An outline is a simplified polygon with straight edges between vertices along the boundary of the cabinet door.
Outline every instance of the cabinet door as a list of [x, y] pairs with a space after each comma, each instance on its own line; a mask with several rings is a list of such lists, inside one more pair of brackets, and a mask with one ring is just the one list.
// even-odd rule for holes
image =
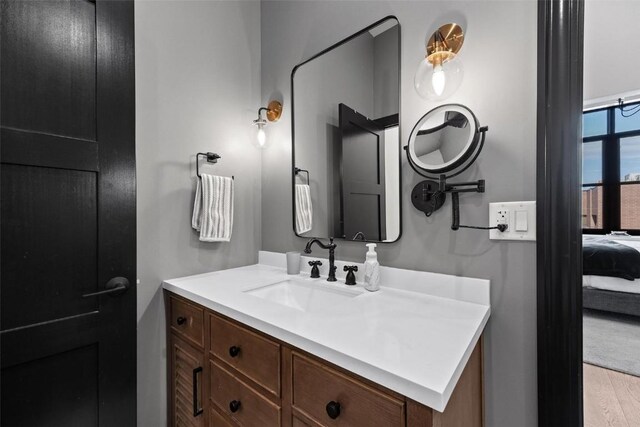
[[177, 337], [175, 334], [171, 334], [171, 379], [170, 383], [172, 411], [172, 426], [179, 427], [185, 426], [192, 427], [205, 427], [205, 415], [204, 406], [206, 399], [203, 394], [206, 388], [203, 383], [205, 376], [203, 371], [204, 367], [204, 355], [202, 350], [198, 350]]

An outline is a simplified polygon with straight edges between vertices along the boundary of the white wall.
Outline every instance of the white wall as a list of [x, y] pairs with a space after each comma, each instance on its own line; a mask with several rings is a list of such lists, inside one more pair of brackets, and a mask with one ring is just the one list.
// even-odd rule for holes
[[[260, 6], [258, 1], [139, 1], [135, 3], [137, 159], [138, 205], [137, 212], [138, 278], [138, 425], [142, 427], [166, 426], [166, 352], [164, 310], [160, 285], [164, 279], [250, 264], [257, 261], [257, 252], [260, 248], [260, 151], [252, 145], [256, 130], [251, 124], [260, 103]], [[223, 157], [218, 164], [202, 169], [221, 175], [235, 175], [235, 211], [233, 235], [230, 243], [201, 243], [190, 225], [195, 179], [194, 155], [200, 151], [215, 151]]]
[[[263, 98], [274, 92], [283, 93], [284, 113], [280, 122], [269, 130], [272, 144], [262, 155], [262, 249], [282, 252], [302, 249], [306, 239], [295, 237], [292, 231], [291, 190], [290, 74], [296, 64], [353, 33], [390, 14], [397, 16], [401, 26], [401, 79], [400, 138], [404, 145], [415, 122], [437, 104], [420, 99], [412, 86], [417, 63], [424, 57], [424, 42], [438, 25], [456, 21], [466, 29], [465, 44], [460, 53], [465, 69], [465, 76], [459, 91], [447, 101], [466, 104], [489, 129], [486, 146], [477, 163], [460, 177], [460, 181], [483, 178], [488, 182], [485, 194], [465, 194], [460, 197], [462, 224], [488, 224], [488, 202], [535, 200], [537, 3], [533, 0], [511, 1], [379, 1], [262, 1], [261, 6], [262, 88]], [[397, 243], [377, 245], [381, 265], [491, 279], [492, 314], [485, 336], [485, 392], [486, 426], [491, 427], [537, 427], [536, 302], [535, 243], [488, 241], [488, 232], [472, 230], [450, 231], [450, 201], [430, 218], [413, 208], [409, 199], [410, 190], [421, 180], [404, 161], [402, 169], [403, 189], [403, 236]], [[338, 241], [337, 258], [362, 262], [365, 252], [363, 243]], [[498, 59], [495, 52], [507, 53]]]
[[584, 97], [586, 104], [591, 100], [603, 98], [617, 99], [618, 95], [629, 92], [640, 92], [640, 38], [638, 34], [638, 28], [640, 17], [640, 0], [586, 0], [585, 5], [584, 40]]

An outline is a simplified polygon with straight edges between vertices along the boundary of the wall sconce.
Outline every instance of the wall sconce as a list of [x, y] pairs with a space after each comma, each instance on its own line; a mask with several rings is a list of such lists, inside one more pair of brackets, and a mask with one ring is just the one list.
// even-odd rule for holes
[[[273, 100], [269, 102], [268, 107], [262, 107], [258, 109], [258, 118], [253, 121], [253, 124], [257, 126], [257, 143], [260, 148], [264, 147], [266, 143], [266, 135], [263, 128], [267, 125], [267, 121], [272, 122], [278, 121], [281, 116], [282, 112], [282, 105], [279, 101]], [[266, 111], [266, 120], [262, 116], [262, 111]]]
[[453, 22], [442, 26], [431, 35], [426, 46], [426, 55], [419, 65], [414, 78], [414, 85], [416, 90], [421, 97], [432, 100], [438, 100], [446, 98], [453, 94], [459, 87], [464, 75], [461, 61], [456, 57], [464, 42], [464, 33], [461, 27]]

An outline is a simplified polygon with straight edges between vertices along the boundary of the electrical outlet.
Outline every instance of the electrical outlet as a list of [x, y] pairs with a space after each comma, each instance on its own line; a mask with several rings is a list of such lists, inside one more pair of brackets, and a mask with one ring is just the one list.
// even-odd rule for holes
[[496, 229], [489, 230], [491, 240], [508, 240], [535, 241], [536, 237], [536, 222], [535, 201], [524, 201], [521, 202], [490, 203], [489, 222], [490, 228], [503, 224], [507, 225], [507, 229], [502, 232]]
[[497, 212], [497, 216], [495, 225], [504, 224], [508, 226], [509, 224], [509, 211], [506, 209], [499, 209]]

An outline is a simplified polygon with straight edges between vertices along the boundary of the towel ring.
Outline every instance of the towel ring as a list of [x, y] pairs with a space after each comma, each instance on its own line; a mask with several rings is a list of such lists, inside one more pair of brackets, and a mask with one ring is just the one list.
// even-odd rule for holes
[[[201, 175], [199, 171], [199, 157], [201, 156], [205, 157], [207, 162], [214, 164], [218, 162], [216, 161], [222, 157], [216, 153], [209, 152], [205, 153], [197, 153], [196, 158], [196, 173], [198, 178], [201, 178]], [[234, 175], [231, 179], [235, 179]]]
[[307, 177], [306, 176], [307, 181], [307, 185], [310, 185], [310, 178], [309, 171], [296, 167], [294, 167], [294, 171], [295, 175], [297, 175], [302, 172], [306, 173]]

